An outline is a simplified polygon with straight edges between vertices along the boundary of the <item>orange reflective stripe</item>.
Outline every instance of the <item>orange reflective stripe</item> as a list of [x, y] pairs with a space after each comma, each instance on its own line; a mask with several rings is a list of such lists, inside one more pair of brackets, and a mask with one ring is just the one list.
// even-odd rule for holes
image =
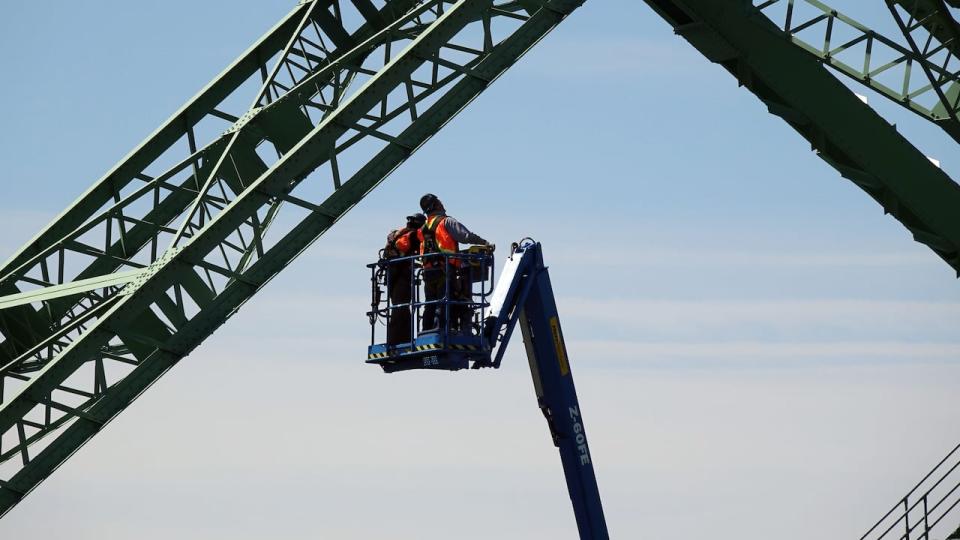
[[[446, 216], [440, 215], [434, 215], [427, 218], [425, 225], [418, 232], [418, 237], [421, 243], [420, 250], [421, 255], [427, 254], [426, 250], [427, 246], [424, 231], [428, 231], [432, 236], [439, 252], [449, 254], [458, 252], [458, 243], [454, 240], [445, 227], [445, 220]], [[460, 260], [449, 261], [451, 265], [460, 266]]]
[[458, 244], [450, 235], [446, 229], [445, 224], [445, 217], [438, 225], [436, 229], [436, 234], [438, 246], [441, 252], [448, 253], [456, 253], [458, 250]]

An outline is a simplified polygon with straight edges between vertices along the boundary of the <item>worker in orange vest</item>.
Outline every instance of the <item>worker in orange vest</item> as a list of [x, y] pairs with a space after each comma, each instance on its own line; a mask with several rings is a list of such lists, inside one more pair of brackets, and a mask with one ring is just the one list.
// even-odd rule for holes
[[[470, 231], [455, 219], [446, 215], [446, 211], [442, 203], [436, 195], [428, 193], [421, 198], [420, 203], [421, 208], [426, 215], [426, 221], [418, 232], [421, 255], [459, 253], [459, 243], [489, 246], [489, 242]], [[443, 256], [423, 257], [424, 300], [428, 302], [443, 299], [447, 286], [450, 293], [448, 301], [465, 302], [472, 302], [472, 285], [469, 275], [461, 270], [461, 260], [451, 259], [448, 264], [443, 264]], [[469, 333], [473, 311], [469, 306], [459, 305], [451, 305], [449, 311], [451, 323], [450, 331], [455, 332]], [[443, 328], [445, 322], [445, 314], [437, 311], [437, 304], [429, 304], [424, 307], [423, 316], [423, 330]]]
[[[418, 231], [425, 221], [425, 216], [419, 213], [407, 217], [405, 227], [391, 231], [388, 235], [386, 245], [383, 251], [383, 258], [388, 260], [420, 254], [420, 243]], [[412, 259], [407, 261], [401, 261], [388, 265], [387, 280], [387, 290], [391, 306], [410, 303], [412, 298], [414, 262]], [[411, 306], [391, 307], [389, 321], [387, 327], [387, 345], [394, 345], [412, 341]]]

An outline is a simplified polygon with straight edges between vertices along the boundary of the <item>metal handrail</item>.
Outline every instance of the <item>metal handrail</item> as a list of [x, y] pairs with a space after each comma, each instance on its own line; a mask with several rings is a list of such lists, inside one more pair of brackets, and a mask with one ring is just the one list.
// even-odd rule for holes
[[[904, 526], [903, 533], [897, 537], [901, 540], [910, 540], [915, 531], [923, 525], [923, 532], [912, 537], [921, 540], [929, 540], [930, 530], [938, 524], [951, 511], [960, 503], [959, 497], [931, 523], [931, 515], [946, 502], [960, 487], [960, 479], [943, 495], [930, 506], [930, 495], [945, 482], [950, 475], [960, 468], [960, 457], [954, 460], [951, 467], [937, 476], [935, 481], [921, 493], [917, 492], [941, 471], [944, 465], [960, 451], [960, 443], [939, 462], [902, 498], [862, 536], [860, 540], [865, 540], [878, 530], [890, 518], [896, 516], [895, 520], [878, 535], [871, 537], [877, 540], [883, 539], [900, 524]], [[910, 521], [911, 513], [915, 513], [922, 503], [922, 516], [911, 525]], [[910, 505], [911, 499], [915, 501]]]
[[[443, 320], [449, 320], [451, 307], [464, 306], [472, 310], [479, 310], [480, 320], [484, 320], [486, 309], [491, 305], [487, 299], [492, 292], [492, 279], [495, 261], [492, 253], [477, 253], [460, 252], [456, 253], [440, 253], [420, 254], [384, 259], [366, 265], [371, 271], [371, 280], [373, 296], [371, 303], [371, 310], [366, 313], [371, 322], [371, 345], [376, 344], [376, 320], [381, 317], [388, 327], [394, 309], [411, 309], [410, 335], [414, 340], [423, 330], [418, 331], [421, 309], [431, 305], [444, 310]], [[481, 270], [486, 277], [477, 282], [481, 284], [479, 292], [472, 294], [469, 300], [451, 299], [450, 280], [445, 280], [443, 297], [431, 300], [420, 300], [419, 286], [423, 281], [422, 274], [427, 268], [431, 259], [443, 259], [434, 267], [447, 268], [454, 266], [453, 261], [461, 261], [463, 265], [479, 262]], [[388, 288], [385, 300], [380, 295], [383, 291], [380, 286], [390, 283], [390, 268], [409, 264], [411, 288], [410, 302], [392, 303]], [[443, 325], [444, 341], [449, 335], [449, 325]]]

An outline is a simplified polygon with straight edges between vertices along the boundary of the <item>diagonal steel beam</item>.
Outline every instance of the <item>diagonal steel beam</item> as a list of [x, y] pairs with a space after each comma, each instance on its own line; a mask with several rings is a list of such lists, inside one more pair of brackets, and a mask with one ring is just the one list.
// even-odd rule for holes
[[[901, 33], [915, 55], [927, 61], [918, 63], [931, 87], [936, 93], [939, 101], [932, 111], [946, 131], [960, 134], [960, 118], [958, 112], [960, 101], [956, 94], [960, 87], [955, 77], [949, 77], [944, 72], [952, 72], [960, 62], [960, 28], [949, 11], [941, 0], [913, 0], [911, 9], [904, 9], [906, 15], [897, 7], [909, 3], [903, 0], [886, 0], [887, 6]], [[939, 58], [937, 64], [942, 64], [946, 69], [937, 70], [933, 69], [933, 58]]]
[[[210, 191], [212, 177], [230, 183], [231, 170], [239, 165], [246, 170], [252, 170], [260, 159], [254, 148], [271, 135], [280, 138], [271, 142], [287, 150], [298, 138], [284, 135], [285, 129], [273, 129], [268, 136], [253, 122], [248, 122], [251, 112], [243, 117], [236, 117], [235, 127], [197, 152], [191, 145], [192, 154], [158, 177], [148, 177], [140, 173], [131, 176], [147, 183], [122, 197], [114, 190], [115, 204], [92, 214], [80, 225], [27, 258], [0, 277], [0, 292], [11, 295], [38, 283], [27, 275], [40, 269], [46, 277], [51, 258], [59, 258], [57, 280], [47, 286], [109, 274], [135, 258], [139, 259], [138, 267], [156, 261], [166, 245], [160, 241], [161, 236], [178, 233], [168, 226], [186, 210], [189, 217], [198, 212], [201, 223], [212, 207], [223, 208], [230, 198]], [[307, 77], [348, 53], [349, 49], [328, 51], [322, 48], [323, 36], [309, 40], [302, 33], [318, 13], [328, 13], [332, 0], [315, 0], [301, 3], [301, 9], [295, 11], [296, 24], [285, 24], [284, 29], [289, 32], [273, 71], [265, 72], [262, 88], [254, 102], [266, 97], [270, 103], [278, 96], [277, 87], [294, 87]], [[19, 310], [0, 313], [0, 330], [7, 339], [0, 346], [0, 361], [8, 361], [42, 340], [47, 329], [66, 324], [86, 308], [70, 302], [69, 297], [51, 298], [39, 308], [24, 305]], [[415, 0], [394, 0], [382, 8], [380, 25], [361, 24], [350, 41], [362, 41], [381, 28], [384, 21], [395, 20], [415, 4]], [[305, 71], [296, 73], [288, 66], [296, 54], [320, 59]], [[100, 248], [77, 242], [78, 237], [105, 233], [106, 247]], [[151, 189], [154, 196], [151, 209], [145, 214], [129, 215], [151, 196]], [[168, 181], [189, 167], [195, 174], [174, 186]], [[259, 242], [255, 236], [250, 246], [244, 242], [223, 244], [229, 247], [254, 250]], [[111, 242], [111, 232], [115, 223], [121, 224], [121, 234]], [[68, 276], [63, 275], [63, 267], [83, 269]], [[215, 109], [211, 116], [224, 117], [223, 112]], [[83, 267], [72, 260], [81, 255]], [[124, 223], [133, 222], [132, 228], [124, 229]], [[342, 87], [351, 85], [348, 75]], [[149, 245], [149, 254], [143, 253]], [[264, 228], [270, 223], [260, 223]]]
[[709, 59], [727, 69], [740, 83], [765, 103], [771, 113], [781, 117], [810, 143], [820, 157], [861, 188], [908, 229], [916, 240], [928, 246], [960, 274], [960, 187], [943, 171], [934, 165], [889, 123], [825, 70], [819, 62], [799, 47], [758, 9], [740, 0], [644, 0], [672, 25], [676, 31]]
[[284, 46], [288, 36], [298, 23], [301, 13], [309, 6], [302, 4], [296, 7], [196, 95], [176, 112], [153, 133], [83, 194], [66, 210], [8, 260], [0, 269], [0, 276], [5, 275], [41, 250], [78, 227], [95, 211], [110, 200], [118, 189], [134, 180], [137, 174], [161, 155], [172, 145], [186, 135], [187, 131], [205, 116], [212, 113], [219, 104], [266, 61]]
[[[753, 0], [753, 4], [772, 21], [796, 45], [825, 65], [938, 126], [956, 141], [960, 143], [960, 124], [957, 120], [960, 103], [956, 93], [960, 88], [960, 57], [956, 57], [947, 47], [956, 44], [928, 39], [919, 47], [913, 33], [925, 27], [916, 22], [910, 23], [912, 30], [906, 29], [890, 0], [885, 0], [892, 9], [904, 36], [902, 41], [882, 34], [819, 0]], [[915, 77], [916, 72], [922, 72], [926, 77]]]
[[[890, 0], [898, 5], [912, 17], [915, 23], [922, 26], [951, 52], [955, 56], [960, 56], [960, 26], [943, 0]], [[960, 3], [955, 0], [951, 0], [953, 7], [960, 7]]]
[[121, 272], [82, 280], [78, 280], [63, 284], [6, 296], [0, 297], [0, 311], [37, 302], [44, 302], [68, 296], [72, 296], [99, 289], [120, 286], [132, 282], [142, 272], [138, 270]]
[[[75, 323], [87, 326], [82, 334], [58, 338], [65, 343], [35, 372], [9, 374], [3, 381], [20, 383], [0, 405], [0, 434], [15, 444], [0, 450], [8, 474], [0, 474], [0, 515], [10, 509], [167, 370], [196, 347], [296, 257], [581, 3], [575, 0], [539, 0], [529, 16], [521, 12], [521, 4], [483, 0], [427, 0], [331, 65], [335, 72], [339, 65], [355, 76], [372, 74], [351, 93], [343, 92], [344, 77], [318, 86], [308, 77], [245, 121], [275, 140], [289, 123], [275, 120], [312, 110], [321, 112], [314, 126], [262, 173], [243, 184], [239, 193], [223, 193], [224, 203], [211, 208], [208, 217], [177, 245], [166, 251], [94, 315]], [[225, 246], [241, 232], [259, 229], [260, 248], [222, 258]], [[268, 234], [259, 226], [270, 212], [284, 212], [294, 206], [302, 217], [286, 226], [272, 225]], [[128, 365], [128, 371], [112, 378], [103, 367], [110, 360]], [[90, 373], [93, 387], [77, 386], [85, 369]], [[325, 187], [328, 194], [319, 199], [311, 192]], [[285, 138], [299, 132], [293, 125]]]

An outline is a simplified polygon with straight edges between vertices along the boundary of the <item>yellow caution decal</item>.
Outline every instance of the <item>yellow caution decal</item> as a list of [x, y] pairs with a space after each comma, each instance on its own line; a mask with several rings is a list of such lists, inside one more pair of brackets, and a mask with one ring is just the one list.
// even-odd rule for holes
[[559, 323], [558, 317], [554, 316], [549, 321], [558, 359], [561, 375], [565, 376], [570, 373], [566, 350]]

